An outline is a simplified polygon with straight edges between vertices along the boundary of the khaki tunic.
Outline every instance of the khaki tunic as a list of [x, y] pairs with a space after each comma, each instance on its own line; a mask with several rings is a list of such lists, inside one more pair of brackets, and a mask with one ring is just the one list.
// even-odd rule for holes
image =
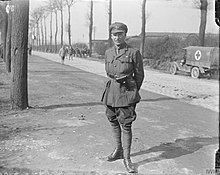
[[[114, 107], [121, 107], [130, 106], [131, 104], [135, 104], [139, 102], [141, 98], [139, 94], [139, 90], [142, 84], [144, 77], [143, 60], [139, 50], [133, 48], [129, 46], [125, 43], [123, 47], [120, 50], [119, 54], [116, 53], [115, 47], [113, 47], [107, 50], [105, 54], [105, 68], [106, 72], [109, 77], [109, 81], [106, 84], [106, 86], [103, 94], [102, 99], [103, 104]], [[125, 75], [129, 76], [127, 77], [125, 82], [119, 82], [115, 80], [114, 76], [121, 77]]]

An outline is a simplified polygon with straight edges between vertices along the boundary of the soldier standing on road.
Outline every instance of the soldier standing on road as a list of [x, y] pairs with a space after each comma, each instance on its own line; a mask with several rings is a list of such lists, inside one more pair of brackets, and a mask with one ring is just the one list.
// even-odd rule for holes
[[[139, 92], [141, 86], [144, 78], [143, 60], [139, 50], [133, 48], [127, 45], [125, 41], [126, 35], [128, 30], [126, 25], [122, 23], [118, 22], [111, 24], [109, 30], [110, 30], [112, 39], [114, 43], [114, 46], [106, 51], [105, 56], [105, 69], [109, 80], [106, 84], [106, 87], [102, 97], [102, 101], [106, 108], [106, 115], [109, 121], [112, 128], [115, 144], [115, 148], [113, 152], [107, 157], [107, 161], [114, 161], [118, 159], [123, 159], [125, 167], [129, 173], [136, 172], [135, 168], [130, 158], [130, 154], [132, 139], [132, 123], [136, 118], [136, 114], [135, 109], [136, 105], [141, 99]], [[121, 130], [123, 135], [121, 141]]]
[[64, 45], [63, 45], [59, 51], [59, 55], [61, 58], [61, 64], [64, 64], [64, 60], [66, 56], [67, 52], [67, 50]]

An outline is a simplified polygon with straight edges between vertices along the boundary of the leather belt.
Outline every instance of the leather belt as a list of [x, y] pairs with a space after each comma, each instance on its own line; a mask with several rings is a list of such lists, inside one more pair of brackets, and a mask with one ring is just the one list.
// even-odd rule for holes
[[124, 75], [119, 77], [116, 75], [107, 74], [109, 78], [113, 79], [117, 81], [124, 81], [129, 78], [131, 78], [131, 75]]
[[116, 76], [115, 75], [107, 74], [108, 76], [109, 77], [115, 80], [116, 80]]

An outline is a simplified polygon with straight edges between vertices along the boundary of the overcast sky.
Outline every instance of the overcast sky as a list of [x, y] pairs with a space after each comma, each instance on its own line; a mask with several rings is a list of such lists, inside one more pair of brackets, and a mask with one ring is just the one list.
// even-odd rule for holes
[[[200, 10], [196, 9], [193, 4], [191, 0], [147, 0], [146, 9], [147, 19], [146, 28], [146, 32], [173, 32], [194, 33], [198, 33], [199, 29], [200, 19]], [[123, 22], [129, 27], [128, 36], [140, 34], [141, 28], [141, 8], [142, 0], [112, 0], [113, 5], [112, 22], [118, 21]], [[82, 41], [84, 42], [88, 42], [88, 22], [89, 4], [89, 0], [82, 0], [76, 3], [71, 9], [71, 27], [72, 39], [73, 43]], [[95, 31], [93, 35], [96, 39], [108, 39], [108, 16], [107, 12], [108, 8], [108, 0], [96, 0], [94, 4], [94, 25]], [[207, 22], [206, 33], [218, 33], [218, 28], [214, 21], [214, 3], [210, 5], [207, 18]], [[44, 5], [44, 0], [30, 0], [30, 13], [35, 8]], [[66, 12], [64, 18], [64, 25], [67, 24], [68, 17]], [[65, 41], [67, 41], [67, 34], [68, 33], [64, 32]], [[48, 18], [48, 25], [49, 23], [49, 16]]]

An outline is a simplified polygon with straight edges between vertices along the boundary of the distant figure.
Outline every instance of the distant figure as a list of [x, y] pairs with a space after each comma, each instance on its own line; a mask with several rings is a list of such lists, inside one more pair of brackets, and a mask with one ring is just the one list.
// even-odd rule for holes
[[89, 49], [86, 47], [84, 47], [81, 51], [81, 55], [84, 57], [88, 57], [89, 55]]
[[33, 54], [32, 53], [32, 46], [30, 44], [30, 48], [29, 46], [28, 51], [29, 55]]
[[67, 59], [68, 58], [69, 48], [71, 47], [67, 46], [65, 47], [66, 53], [65, 58]]
[[81, 52], [79, 48], [74, 49], [76, 50], [76, 57], [81, 57]]
[[87, 57], [90, 57], [91, 56], [90, 49], [87, 48], [86, 55], [87, 53]]
[[71, 56], [75, 57], [76, 55], [76, 51], [73, 47], [72, 49], [73, 55]]
[[81, 57], [84, 57], [84, 49], [82, 47], [80, 50]]
[[0, 58], [3, 58], [3, 44], [1, 42], [0, 47]]
[[61, 64], [63, 65], [64, 64], [64, 60], [66, 56], [67, 52], [67, 51], [64, 45], [63, 45], [59, 51], [59, 55], [61, 58]]
[[68, 50], [69, 57], [69, 61], [70, 59], [73, 60], [73, 56], [75, 56], [75, 51], [71, 45]]

